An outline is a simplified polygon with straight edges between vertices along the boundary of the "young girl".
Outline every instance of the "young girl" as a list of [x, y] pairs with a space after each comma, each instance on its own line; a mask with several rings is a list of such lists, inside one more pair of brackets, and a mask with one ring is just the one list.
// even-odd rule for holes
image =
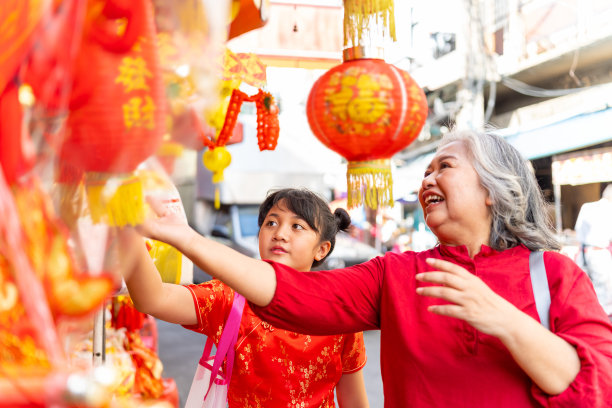
[[[303, 335], [279, 329], [258, 318], [246, 303], [243, 313], [236, 345], [236, 356], [228, 395], [229, 407], [334, 407], [334, 387], [340, 407], [368, 407], [362, 371], [366, 359], [362, 333], [327, 336]], [[304, 272], [321, 263], [333, 250], [336, 232], [347, 229], [351, 221], [348, 213], [341, 209], [332, 214], [327, 204], [318, 196], [307, 190], [285, 189], [270, 194], [259, 208], [259, 249], [261, 258], [275, 261]], [[131, 272], [126, 273], [126, 284], [136, 308], [140, 311], [169, 322], [181, 324], [188, 329], [210, 336], [217, 345], [233, 301], [234, 291], [219, 281], [215, 280], [198, 285], [181, 286], [162, 282], [147, 253], [141, 250], [139, 261]], [[144, 247], [139, 236], [124, 230], [122, 239], [130, 239], [137, 248]], [[237, 274], [249, 274], [249, 269], [238, 266]], [[320, 296], [331, 296], [322, 291]]]

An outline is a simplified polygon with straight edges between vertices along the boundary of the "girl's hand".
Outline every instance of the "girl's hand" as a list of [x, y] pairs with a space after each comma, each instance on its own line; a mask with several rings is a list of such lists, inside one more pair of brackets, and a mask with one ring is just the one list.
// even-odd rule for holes
[[420, 273], [415, 276], [418, 281], [438, 284], [434, 286], [417, 287], [416, 291], [419, 295], [432, 297], [444, 300], [451, 304], [429, 306], [428, 310], [436, 314], [457, 318], [465, 321], [481, 332], [500, 338], [508, 333], [508, 326], [512, 321], [510, 315], [519, 311], [513, 305], [490, 289], [482, 280], [465, 269], [450, 262], [438, 259], [428, 258], [427, 263], [439, 270], [428, 272]]
[[154, 215], [149, 216], [138, 228], [139, 232], [146, 237], [167, 243], [180, 250], [182, 246], [186, 245], [193, 231], [189, 226], [187, 221], [182, 213], [178, 211], [173, 211], [171, 207], [166, 204], [163, 199], [157, 197], [147, 196], [147, 202], [154, 211]]

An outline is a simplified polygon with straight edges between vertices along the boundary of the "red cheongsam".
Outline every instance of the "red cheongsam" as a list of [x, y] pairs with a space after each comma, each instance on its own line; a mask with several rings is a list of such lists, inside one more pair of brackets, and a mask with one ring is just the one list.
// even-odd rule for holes
[[[236, 348], [236, 356], [229, 391], [229, 408], [244, 407], [297, 407], [301, 408], [316, 407], [334, 407], [334, 389], [343, 374], [355, 372], [363, 368], [366, 361], [366, 356], [362, 333], [328, 336], [318, 336], [304, 335], [275, 328], [255, 315], [247, 303], [244, 308]], [[198, 316], [198, 325], [184, 326], [191, 330], [210, 336], [217, 345], [221, 335], [224, 323], [232, 306], [234, 291], [216, 279], [203, 284], [187, 286], [193, 296]]]

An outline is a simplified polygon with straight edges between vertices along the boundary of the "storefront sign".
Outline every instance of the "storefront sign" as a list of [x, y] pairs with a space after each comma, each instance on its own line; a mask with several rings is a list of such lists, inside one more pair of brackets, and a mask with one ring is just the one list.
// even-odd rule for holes
[[553, 158], [552, 169], [553, 183], [557, 185], [576, 185], [601, 182], [607, 182], [612, 181], [612, 147], [603, 148], [555, 156]]

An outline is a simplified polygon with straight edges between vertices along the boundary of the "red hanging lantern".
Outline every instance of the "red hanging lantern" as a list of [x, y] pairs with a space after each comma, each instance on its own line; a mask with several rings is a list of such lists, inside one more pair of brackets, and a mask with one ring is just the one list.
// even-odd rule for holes
[[387, 37], [395, 41], [394, 0], [344, 0], [344, 62], [333, 68], [316, 81], [310, 93], [307, 105], [307, 113], [310, 126], [314, 134], [322, 143], [348, 160], [347, 183], [347, 206], [352, 208], [363, 203], [374, 209], [380, 206], [393, 205], [390, 160], [391, 156], [406, 147], [418, 136], [427, 116], [427, 105], [425, 95], [408, 73], [386, 63], [382, 58], [382, 43], [377, 42]]
[[[141, 185], [131, 174], [140, 163], [155, 152], [160, 145], [165, 128], [165, 90], [160, 72], [152, 5], [150, 0], [137, 0], [129, 2], [121, 0], [96, 0], [89, 1], [83, 40], [76, 62], [66, 134], [60, 153], [60, 182], [80, 182], [79, 174], [84, 173], [90, 212], [94, 222], [104, 221], [112, 225], [139, 224], [144, 218], [144, 208]], [[111, 178], [120, 176], [122, 180], [115, 179], [116, 189], [110, 189], [108, 182]]]
[[364, 203], [375, 210], [380, 205], [393, 205], [390, 160], [391, 156], [409, 145], [418, 135], [425, 122], [428, 109], [424, 93], [408, 73], [379, 59], [353, 59], [345, 62], [331, 69], [316, 81], [310, 93], [307, 104], [307, 113], [310, 126], [314, 134], [322, 143], [348, 160], [347, 182], [349, 209]]

